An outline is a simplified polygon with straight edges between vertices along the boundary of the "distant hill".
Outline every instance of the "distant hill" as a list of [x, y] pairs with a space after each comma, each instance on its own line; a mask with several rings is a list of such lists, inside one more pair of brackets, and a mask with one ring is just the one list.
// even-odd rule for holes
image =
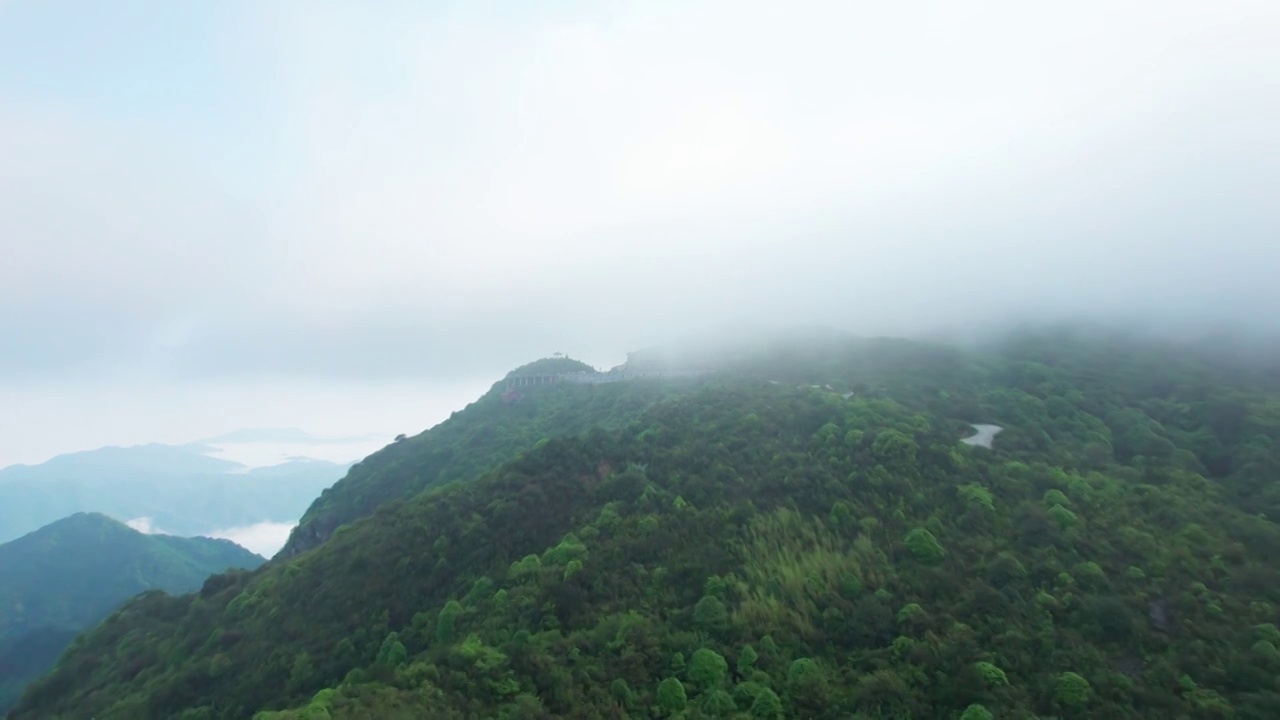
[[92, 475], [98, 482], [113, 483], [122, 480], [130, 481], [148, 477], [160, 477], [178, 475], [219, 474], [243, 469], [242, 464], [206, 455], [213, 448], [200, 444], [177, 446], [153, 443], [129, 447], [108, 447], [60, 455], [38, 465], [14, 465], [0, 469], [0, 485], [10, 482], [55, 480]]
[[179, 446], [150, 444], [124, 448], [112, 447], [58, 456], [40, 465], [15, 465], [0, 470], [0, 542], [12, 540], [56, 520], [78, 512], [100, 512], [121, 521], [147, 516], [154, 526], [177, 535], [194, 535], [267, 521], [296, 522], [313, 498], [344, 475], [346, 465], [306, 459], [251, 470], [242, 464], [206, 455], [212, 448], [202, 444]]
[[0, 714], [9, 708], [26, 682], [48, 670], [80, 631], [90, 627], [129, 598], [143, 592], [157, 590], [180, 594], [198, 589], [209, 575], [236, 568], [255, 569], [264, 559], [226, 540], [145, 535], [99, 513], [78, 513], [0, 546], [0, 657]]
[[340, 444], [375, 439], [381, 436], [369, 435], [330, 438], [318, 436], [297, 428], [245, 428], [201, 440], [200, 445], [215, 445], [233, 443], [318, 444]]

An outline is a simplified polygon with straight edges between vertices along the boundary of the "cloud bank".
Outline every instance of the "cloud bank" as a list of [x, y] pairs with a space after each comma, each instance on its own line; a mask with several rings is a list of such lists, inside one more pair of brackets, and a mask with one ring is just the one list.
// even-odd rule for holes
[[222, 3], [200, 11], [151, 2], [139, 11], [83, 8], [83, 28], [62, 21], [55, 3], [0, 5], [0, 67], [31, 69], [0, 71], [0, 255], [0, 392], [78, 383], [96, 393], [147, 386], [250, 388], [300, 382], [349, 388], [386, 383], [426, 386], [487, 380], [522, 361], [560, 351], [608, 365], [628, 350], [725, 322], [820, 322], [866, 333], [904, 334], [1066, 316], [1276, 325], [1263, 308], [1280, 306], [1273, 268], [1280, 267], [1280, 92], [1280, 19], [1269, 1], [1034, 4], [1014, 2], [880, 4], [711, 2], [483, 4]]
[[[216, 530], [204, 535], [212, 538], [229, 540], [256, 554], [269, 559], [284, 546], [292, 529], [297, 523], [275, 522], [263, 522], [250, 525]], [[151, 517], [139, 517], [125, 522], [130, 528], [145, 534], [171, 534], [154, 525]]]

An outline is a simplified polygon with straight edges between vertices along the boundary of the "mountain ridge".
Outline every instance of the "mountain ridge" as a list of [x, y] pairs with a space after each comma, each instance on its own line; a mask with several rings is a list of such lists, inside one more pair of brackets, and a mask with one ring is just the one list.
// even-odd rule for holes
[[[542, 438], [584, 431], [592, 422], [620, 422], [662, 397], [701, 387], [715, 370], [804, 384], [826, 377], [821, 369], [795, 373], [796, 367], [813, 367], [812, 359], [825, 352], [864, 356], [840, 384], [841, 388], [901, 372], [901, 356], [918, 349], [921, 355], [954, 352], [948, 345], [891, 338], [867, 338], [821, 326], [802, 326], [784, 329], [730, 328], [628, 353], [627, 362], [608, 371], [628, 382], [581, 389], [560, 388], [555, 394], [539, 388], [518, 387], [531, 401], [520, 403], [527, 420], [533, 419], [536, 429], [521, 438], [508, 438], [503, 442], [508, 452], [529, 448]], [[507, 418], [502, 412], [502, 393], [513, 378], [566, 372], [599, 373], [588, 364], [562, 355], [538, 359], [514, 368], [492, 385], [489, 391], [438, 425], [385, 447], [353, 466], [343, 478], [313, 502], [279, 555], [290, 558], [324, 543], [340, 525], [363, 516], [385, 500], [406, 498], [440, 483], [464, 479], [486, 468], [481, 464], [465, 464], [455, 470], [448, 457], [459, 442], [492, 441], [490, 434], [503, 431]], [[393, 482], [386, 471], [395, 467], [394, 457], [413, 448], [428, 448], [439, 457], [406, 480], [397, 472]], [[458, 419], [465, 421], [482, 413], [492, 424], [482, 437], [462, 438], [449, 436]], [[590, 409], [580, 413], [565, 412], [566, 393], [578, 393], [574, 399], [592, 398]], [[607, 419], [610, 403], [630, 403], [625, 411]], [[646, 370], [686, 371], [693, 368], [698, 372], [649, 375]]]

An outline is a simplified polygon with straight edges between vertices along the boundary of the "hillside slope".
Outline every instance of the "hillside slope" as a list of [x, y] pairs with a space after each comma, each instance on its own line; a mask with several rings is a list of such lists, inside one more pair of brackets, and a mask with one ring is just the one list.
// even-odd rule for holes
[[[344, 478], [326, 490], [310, 505], [279, 556], [291, 557], [322, 544], [341, 525], [369, 515], [386, 501], [408, 498], [434, 486], [471, 478], [548, 437], [578, 434], [592, 427], [618, 427], [660, 399], [694, 386], [691, 382], [646, 382], [525, 388], [518, 403], [508, 403], [501, 398], [506, 383], [499, 381], [488, 393], [435, 427], [386, 447], [353, 466]], [[566, 358], [545, 358], [512, 371], [509, 376], [592, 370], [588, 365]]]
[[263, 559], [225, 540], [144, 535], [100, 514], [78, 514], [56, 522], [16, 540], [0, 545], [0, 642], [0, 711], [16, 700], [19, 685], [49, 668], [78, 632], [90, 627], [126, 600], [149, 589], [183, 593], [198, 588], [209, 575], [233, 568], [256, 568]]
[[[880, 385], [852, 386], [870, 360], [856, 350], [766, 353], [738, 361], [744, 369], [659, 401], [624, 424], [542, 442], [474, 478], [387, 503], [297, 558], [209, 580], [197, 596], [139, 598], [80, 640], [56, 671], [26, 694], [13, 718], [246, 718], [339, 718], [958, 717], [1271, 718], [1279, 715], [1280, 530], [1268, 515], [1277, 495], [1263, 480], [1280, 459], [1280, 386], [1272, 370], [1232, 366], [1190, 349], [1101, 338], [1032, 334], [975, 353], [894, 346]], [[993, 450], [965, 446], [963, 418], [1003, 425]]]
[[[944, 384], [972, 397], [982, 381], [982, 368], [949, 347], [895, 339], [864, 339], [836, 331], [813, 329], [760, 337], [734, 334], [632, 353], [628, 361], [643, 370], [697, 368], [709, 375], [607, 384], [524, 388], [519, 403], [509, 405], [501, 397], [507, 380], [496, 382], [488, 393], [433, 428], [382, 449], [351, 468], [347, 475], [313, 502], [279, 555], [290, 558], [324, 543], [342, 524], [367, 516], [387, 501], [410, 498], [429, 488], [473, 477], [546, 438], [572, 436], [594, 427], [619, 428], [658, 401], [704, 387], [714, 374], [763, 378], [790, 383], [834, 382], [841, 390], [856, 389], [862, 393], [905, 395], [913, 402], [937, 400], [937, 391]], [[544, 358], [512, 370], [506, 377], [591, 371], [590, 366], [568, 358]], [[950, 402], [951, 408], [964, 415], [967, 409]]]

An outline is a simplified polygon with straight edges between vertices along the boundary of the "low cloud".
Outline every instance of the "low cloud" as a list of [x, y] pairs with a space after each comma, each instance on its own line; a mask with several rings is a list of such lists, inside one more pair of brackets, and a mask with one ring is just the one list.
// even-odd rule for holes
[[[269, 559], [284, 546], [292, 529], [296, 526], [297, 522], [263, 522], [254, 524], [215, 530], [201, 536], [228, 540], [256, 554]], [[151, 517], [140, 517], [127, 521], [126, 525], [143, 534], [173, 535], [154, 525]]]
[[214, 531], [208, 534], [209, 537], [227, 539], [265, 558], [270, 558], [283, 547], [296, 523], [274, 522], [264, 522], [247, 526], [230, 528]]
[[162, 532], [154, 526], [153, 521], [151, 517], [140, 517], [126, 521], [126, 525], [139, 532], [145, 534], [167, 534]]
[[[299, 383], [312, 388], [377, 384], [477, 386], [519, 363], [560, 350], [607, 366], [628, 350], [726, 323], [818, 323], [874, 334], [909, 334], [1067, 317], [1277, 326], [1260, 308], [1280, 306], [1271, 268], [1280, 267], [1280, 98], [1271, 88], [1280, 23], [1270, 2], [1039, 5], [999, 1], [979, 7], [739, 3], [697, 2], [541, 7], [499, 14], [471, 5], [222, 4], [201, 16], [161, 2], [148, 22], [129, 22], [90, 8], [85, 22], [113, 30], [93, 69], [65, 61], [77, 45], [52, 12], [29, 4], [0, 5], [0, 67], [43, 67], [48, 82], [38, 88], [0, 70], [0, 335], [13, 340], [0, 355], [0, 401], [42, 387], [135, 388], [168, 384], [195, 392]], [[371, 398], [355, 414], [375, 414]]]

